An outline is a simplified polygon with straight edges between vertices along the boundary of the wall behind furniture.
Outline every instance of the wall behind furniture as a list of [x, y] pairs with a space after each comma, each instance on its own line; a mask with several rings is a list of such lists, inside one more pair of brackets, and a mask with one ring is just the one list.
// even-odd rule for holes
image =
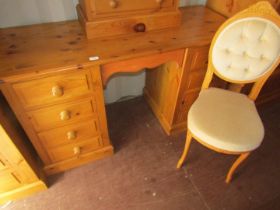
[[78, 0], [0, 0], [0, 28], [13, 26], [26, 25], [47, 22], [53, 22], [72, 19], [77, 19], [75, 8], [75, 6], [78, 2]]
[[[76, 14], [75, 7], [79, 0], [0, 0], [0, 28], [10, 27], [15, 26], [35, 24], [37, 23], [52, 22], [75, 19], [77, 18]], [[135, 74], [118, 75], [111, 78], [105, 90], [105, 103], [111, 103], [123, 98], [131, 97], [141, 95], [144, 86], [145, 80], [145, 70]], [[206, 0], [180, 0], [180, 6], [203, 4], [205, 4]]]

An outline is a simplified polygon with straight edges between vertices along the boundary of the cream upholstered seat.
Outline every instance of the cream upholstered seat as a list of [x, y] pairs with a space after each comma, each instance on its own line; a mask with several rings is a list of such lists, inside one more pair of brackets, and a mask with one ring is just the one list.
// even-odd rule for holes
[[228, 151], [242, 152], [256, 149], [262, 142], [264, 135], [264, 128], [253, 101], [249, 99], [246, 95], [226, 90], [215, 88], [210, 88], [201, 91], [199, 96], [190, 109], [188, 115], [188, 128], [192, 134], [206, 144], [210, 144], [214, 147]]
[[[201, 91], [197, 99], [191, 107], [188, 114], [188, 128], [185, 147], [182, 155], [177, 165], [177, 169], [181, 167], [187, 155], [192, 138], [196, 140], [205, 146], [220, 153], [239, 155], [227, 174], [226, 183], [230, 182], [235, 169], [248, 157], [250, 153], [261, 145], [264, 135], [264, 128], [261, 120], [258, 114], [254, 101], [257, 97], [263, 85], [278, 65], [280, 61], [280, 18], [277, 13], [267, 1], [262, 1], [228, 19], [217, 31], [212, 41], [209, 53], [209, 60], [208, 67]], [[236, 83], [241, 85], [249, 83], [254, 83], [248, 96], [237, 92], [215, 88], [209, 88], [209, 86], [214, 74], [220, 78], [230, 83]]]

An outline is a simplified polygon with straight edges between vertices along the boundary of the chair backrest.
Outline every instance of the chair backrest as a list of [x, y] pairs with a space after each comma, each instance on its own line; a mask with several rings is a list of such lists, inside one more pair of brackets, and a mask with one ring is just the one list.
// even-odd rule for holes
[[238, 13], [226, 21], [217, 31], [212, 41], [209, 53], [209, 62], [207, 72], [203, 83], [202, 88], [208, 88], [214, 74], [228, 82], [241, 84], [254, 83], [249, 96], [252, 100], [256, 99], [262, 87], [267, 79], [280, 63], [280, 17], [268, 2], [262, 1]]

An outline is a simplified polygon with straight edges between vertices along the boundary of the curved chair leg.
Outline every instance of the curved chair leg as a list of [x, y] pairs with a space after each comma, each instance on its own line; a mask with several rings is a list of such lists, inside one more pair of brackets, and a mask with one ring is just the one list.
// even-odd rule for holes
[[184, 149], [183, 153], [180, 159], [177, 164], [177, 168], [181, 168], [181, 167], [183, 163], [186, 158], [188, 151], [189, 150], [192, 137], [190, 132], [188, 131], [187, 133], [185, 146]]
[[226, 183], [229, 183], [231, 181], [232, 177], [232, 176], [234, 172], [241, 163], [249, 156], [250, 152], [246, 153], [241, 154], [233, 164], [230, 169], [227, 175], [226, 179]]

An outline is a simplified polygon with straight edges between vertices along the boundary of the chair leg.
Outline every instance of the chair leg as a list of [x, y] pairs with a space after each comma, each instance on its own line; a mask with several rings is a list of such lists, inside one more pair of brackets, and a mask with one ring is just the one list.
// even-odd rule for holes
[[186, 158], [188, 151], [190, 147], [190, 142], [191, 144], [192, 137], [190, 132], [187, 132], [186, 141], [183, 153], [180, 159], [177, 164], [177, 167], [178, 169], [181, 168], [181, 167], [183, 163]]
[[239, 165], [249, 156], [250, 152], [246, 153], [241, 154], [233, 164], [230, 169], [227, 175], [226, 179], [226, 183], [229, 183], [231, 181], [232, 177], [233, 174]]

